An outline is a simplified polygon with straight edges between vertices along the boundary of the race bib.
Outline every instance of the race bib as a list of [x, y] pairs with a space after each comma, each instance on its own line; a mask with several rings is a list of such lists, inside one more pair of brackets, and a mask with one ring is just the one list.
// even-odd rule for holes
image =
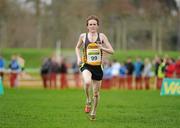
[[98, 48], [96, 43], [91, 43], [93, 44], [89, 44], [87, 48], [87, 63], [93, 65], [100, 65], [101, 63], [101, 52], [99, 48]]

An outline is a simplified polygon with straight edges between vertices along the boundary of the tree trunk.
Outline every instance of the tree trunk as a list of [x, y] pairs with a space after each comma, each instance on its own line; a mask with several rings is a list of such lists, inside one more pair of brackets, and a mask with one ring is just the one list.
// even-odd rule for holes
[[127, 40], [127, 30], [126, 21], [123, 21], [122, 32], [122, 40], [123, 44], [122, 42], [123, 46], [123, 50], [126, 51], [127, 51], [127, 45], [128, 47]]
[[41, 1], [40, 0], [36, 0], [36, 12], [37, 26], [37, 35], [36, 39], [37, 43], [36, 41], [37, 45], [35, 46], [38, 48], [41, 48], [42, 42], [42, 28], [41, 15], [41, 11], [40, 7]]
[[157, 45], [156, 46], [157, 40], [156, 41], [157, 38], [156, 27], [157, 27], [155, 23], [152, 23], [152, 47], [153, 51], [156, 51], [156, 47]]
[[180, 52], [180, 8], [179, 6], [178, 17], [178, 26], [177, 39], [177, 47], [176, 47], [178, 52], [179, 50]]
[[161, 54], [162, 52], [162, 25], [161, 21], [158, 21], [158, 53]]

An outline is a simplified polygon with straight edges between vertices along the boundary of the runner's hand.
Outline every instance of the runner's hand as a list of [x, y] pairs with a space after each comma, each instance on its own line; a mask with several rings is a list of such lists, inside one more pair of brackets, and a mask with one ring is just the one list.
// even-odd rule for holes
[[97, 44], [98, 48], [101, 49], [102, 49], [103, 45], [102, 47], [102, 44]]

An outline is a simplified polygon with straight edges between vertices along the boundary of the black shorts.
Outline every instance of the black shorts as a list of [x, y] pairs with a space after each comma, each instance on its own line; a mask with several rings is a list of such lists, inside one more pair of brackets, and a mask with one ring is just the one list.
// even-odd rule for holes
[[82, 64], [82, 67], [80, 67], [80, 71], [82, 72], [86, 69], [92, 73], [92, 80], [99, 80], [97, 81], [102, 80], [103, 76], [103, 71], [101, 65], [97, 66], [93, 66], [88, 64]]

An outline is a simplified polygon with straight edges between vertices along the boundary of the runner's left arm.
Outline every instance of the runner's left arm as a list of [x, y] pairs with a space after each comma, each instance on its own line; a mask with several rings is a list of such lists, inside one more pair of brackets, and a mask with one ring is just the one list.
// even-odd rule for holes
[[[114, 53], [114, 49], [112, 47], [107, 37], [106, 37], [105, 34], [101, 33], [100, 36], [104, 44], [104, 46], [102, 44], [98, 44], [99, 48], [102, 49], [105, 52], [110, 54], [113, 54]], [[106, 46], [104, 47], [104, 46]]]

